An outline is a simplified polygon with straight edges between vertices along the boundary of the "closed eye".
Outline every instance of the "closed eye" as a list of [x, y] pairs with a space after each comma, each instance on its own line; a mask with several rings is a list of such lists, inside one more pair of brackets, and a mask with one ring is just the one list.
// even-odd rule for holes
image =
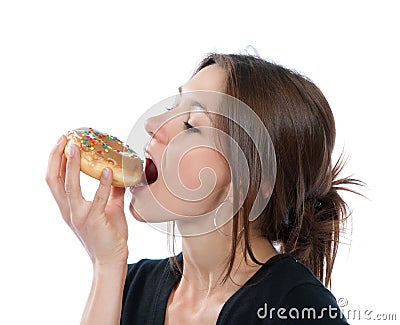
[[200, 132], [197, 128], [193, 127], [189, 122], [185, 121], [183, 122], [184, 124], [186, 129], [192, 132]]

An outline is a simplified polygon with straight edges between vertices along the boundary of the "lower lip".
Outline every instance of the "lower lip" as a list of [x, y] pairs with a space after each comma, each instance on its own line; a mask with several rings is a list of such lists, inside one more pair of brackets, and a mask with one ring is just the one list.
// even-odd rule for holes
[[142, 185], [138, 185], [129, 187], [130, 192], [133, 194], [138, 191], [151, 185], [144, 184]]
[[147, 184], [145, 178], [143, 182], [143, 180], [139, 183], [136, 185], [129, 187], [130, 192], [133, 194], [133, 193], [143, 189], [145, 188], [149, 188], [152, 185], [156, 183], [157, 182], [155, 182], [151, 184]]

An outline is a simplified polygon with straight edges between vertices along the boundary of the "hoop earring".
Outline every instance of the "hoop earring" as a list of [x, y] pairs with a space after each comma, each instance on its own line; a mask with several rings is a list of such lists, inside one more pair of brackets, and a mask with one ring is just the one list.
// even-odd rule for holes
[[[232, 237], [232, 234], [227, 234], [222, 231], [217, 225], [217, 223], [216, 218], [219, 210], [223, 205], [225, 202], [229, 202], [228, 198], [227, 200], [226, 198], [217, 208], [215, 211], [213, 218], [213, 220], [214, 226], [217, 231], [224, 236], [228, 237]], [[239, 234], [244, 230], [244, 226], [239, 232], [238, 234]]]

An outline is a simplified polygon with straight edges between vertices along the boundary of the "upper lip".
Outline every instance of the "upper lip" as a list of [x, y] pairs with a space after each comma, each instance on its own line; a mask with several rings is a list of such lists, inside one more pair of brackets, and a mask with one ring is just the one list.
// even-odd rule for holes
[[144, 147], [144, 154], [145, 158], [148, 158], [152, 160], [156, 167], [157, 169], [157, 165], [155, 160], [153, 156], [148, 149], [148, 145], [147, 143]]
[[148, 149], [148, 144], [146, 144], [143, 148], [144, 154], [146, 158], [147, 158], [147, 157], [152, 159], [152, 155], [150, 153]]

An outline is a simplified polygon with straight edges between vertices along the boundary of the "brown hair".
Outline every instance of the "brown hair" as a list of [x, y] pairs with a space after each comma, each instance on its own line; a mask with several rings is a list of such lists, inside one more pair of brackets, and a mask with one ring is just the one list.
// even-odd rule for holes
[[[294, 71], [256, 56], [245, 54], [225, 54], [211, 53], [201, 61], [194, 74], [213, 63], [225, 69], [227, 76], [225, 92], [248, 105], [261, 119], [268, 131], [275, 149], [276, 161], [276, 177], [274, 189], [266, 207], [260, 216], [251, 224], [248, 217], [260, 184], [260, 162], [254, 145], [249, 145], [249, 137], [226, 118], [216, 117], [214, 126], [230, 135], [239, 145], [248, 159], [251, 183], [246, 197], [242, 206], [233, 218], [231, 251], [222, 283], [229, 278], [234, 265], [235, 255], [239, 240], [243, 237], [245, 245], [244, 257], [247, 262], [247, 255], [257, 264], [263, 264], [253, 255], [249, 234], [250, 226], [254, 228], [272, 243], [279, 244], [282, 253], [290, 254], [303, 263], [327, 286], [331, 284], [331, 276], [339, 242], [339, 238], [349, 214], [348, 205], [338, 193], [339, 189], [361, 194], [343, 185], [366, 185], [362, 182], [349, 177], [338, 178], [345, 164], [342, 153], [333, 168], [331, 159], [336, 135], [334, 116], [326, 99], [318, 87], [306, 77]], [[244, 230], [240, 231], [243, 224]]]

